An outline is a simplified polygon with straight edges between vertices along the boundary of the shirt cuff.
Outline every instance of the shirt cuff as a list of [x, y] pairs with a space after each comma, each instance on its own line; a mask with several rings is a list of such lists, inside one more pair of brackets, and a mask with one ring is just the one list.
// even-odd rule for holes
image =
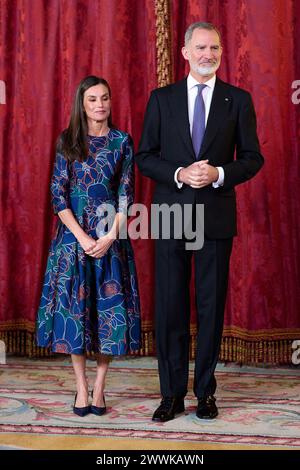
[[175, 172], [174, 176], [174, 180], [179, 190], [180, 189], [181, 189], [183, 185], [183, 183], [182, 182], [178, 182], [177, 176], [179, 172], [183, 167], [179, 167]]
[[212, 186], [215, 188], [219, 188], [217, 187], [223, 186], [224, 182], [224, 169], [221, 167], [216, 167], [218, 171], [219, 175], [219, 176], [217, 181], [212, 183]]

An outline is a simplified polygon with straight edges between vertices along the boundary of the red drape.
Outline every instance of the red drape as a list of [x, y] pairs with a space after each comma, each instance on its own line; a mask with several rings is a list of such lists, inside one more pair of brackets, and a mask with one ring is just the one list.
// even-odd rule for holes
[[[113, 118], [116, 125], [132, 134], [137, 147], [146, 102], [151, 89], [157, 86], [156, 70], [157, 37], [155, 8], [169, 4], [166, 0], [0, 0], [0, 106], [1, 201], [0, 210], [0, 273], [1, 279], [0, 332], [33, 331], [53, 220], [49, 197], [49, 185], [56, 137], [67, 124], [72, 97], [78, 83], [86, 74], [102, 75], [111, 84], [113, 96]], [[296, 0], [204, 0], [174, 0], [170, 2], [171, 15], [165, 19], [173, 40], [172, 54], [175, 80], [183, 77], [187, 70], [180, 51], [186, 26], [193, 21], [203, 20], [215, 23], [222, 31], [224, 51], [220, 77], [251, 92], [256, 106], [259, 135], [266, 164], [256, 178], [238, 188], [239, 237], [235, 241], [231, 270], [222, 358], [247, 362], [266, 360], [290, 362], [291, 340], [300, 338], [299, 231], [299, 105], [292, 103], [292, 82], [300, 79], [300, 55], [297, 46], [300, 30], [300, 3]], [[149, 241], [135, 241], [134, 246], [140, 283], [144, 331], [152, 331], [153, 301], [153, 244]], [[150, 203], [153, 183], [137, 174], [136, 201]], [[27, 351], [26, 347], [18, 342], [8, 345], [13, 352]], [[282, 344], [275, 341], [287, 341], [284, 351], [279, 350]], [[6, 90], [6, 104], [3, 104], [3, 82]], [[13, 342], [16, 337], [1, 335]], [[248, 342], [252, 349], [248, 355]]]

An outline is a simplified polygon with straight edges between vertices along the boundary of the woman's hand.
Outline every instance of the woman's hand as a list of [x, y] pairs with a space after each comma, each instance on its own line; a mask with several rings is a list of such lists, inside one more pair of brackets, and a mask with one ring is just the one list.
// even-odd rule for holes
[[101, 258], [105, 255], [115, 239], [112, 235], [108, 233], [108, 234], [100, 238], [96, 241], [96, 244], [89, 249], [84, 251], [86, 254], [93, 257], [97, 258]]
[[92, 249], [96, 246], [96, 240], [93, 239], [93, 238], [86, 234], [85, 234], [79, 238], [78, 237], [78, 241], [81, 246], [85, 252]]

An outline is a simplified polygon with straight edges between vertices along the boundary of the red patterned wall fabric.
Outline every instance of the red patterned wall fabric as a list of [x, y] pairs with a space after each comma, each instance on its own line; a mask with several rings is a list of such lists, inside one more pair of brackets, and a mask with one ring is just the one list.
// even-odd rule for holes
[[[94, 74], [102, 76], [111, 84], [113, 99], [113, 118], [116, 125], [132, 134], [137, 148], [146, 103], [151, 89], [157, 87], [156, 62], [156, 21], [155, 0], [0, 0], [0, 191], [0, 274], [1, 278], [0, 317], [0, 332], [21, 330], [33, 332], [35, 319], [50, 238], [55, 222], [50, 205], [49, 184], [53, 164], [55, 139], [68, 120], [72, 96], [78, 83], [85, 75]], [[257, 112], [259, 136], [266, 162], [264, 168], [255, 179], [238, 188], [239, 236], [234, 243], [226, 318], [225, 337], [253, 342], [256, 352], [262, 348], [258, 341], [264, 341], [268, 349], [268, 341], [300, 339], [299, 227], [300, 223], [299, 139], [300, 127], [300, 104], [292, 103], [292, 83], [300, 78], [300, 53], [297, 45], [300, 33], [300, 3], [296, 0], [171, 0], [170, 4], [174, 75], [176, 81], [186, 74], [185, 64], [180, 52], [186, 27], [191, 22], [201, 20], [214, 22], [222, 32], [224, 50], [220, 78], [251, 91]], [[153, 329], [153, 243], [139, 240], [134, 243], [139, 278], [144, 332]], [[136, 202], [150, 203], [153, 183], [136, 173]], [[252, 363], [246, 355], [228, 355], [223, 350], [222, 357]], [[277, 354], [272, 362], [290, 361]], [[265, 358], [256, 353], [257, 363]], [[234, 347], [247, 348], [244, 344]]]

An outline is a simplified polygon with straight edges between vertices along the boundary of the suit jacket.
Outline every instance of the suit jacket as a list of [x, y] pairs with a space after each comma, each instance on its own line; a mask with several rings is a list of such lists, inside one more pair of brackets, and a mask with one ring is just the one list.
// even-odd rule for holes
[[264, 160], [261, 154], [256, 129], [256, 117], [250, 94], [244, 90], [224, 82], [217, 78], [214, 90], [206, 128], [198, 159], [208, 159], [210, 164], [214, 166], [222, 166], [224, 170], [224, 185], [216, 189], [212, 185], [199, 189], [194, 189], [185, 184], [180, 190], [174, 181], [174, 173], [179, 166], [185, 167], [196, 161], [191, 138], [188, 111], [187, 83], [186, 78], [176, 83], [154, 90], [151, 94], [145, 114], [144, 126], [136, 158], [136, 162], [142, 174], [153, 179], [156, 183], [153, 202], [159, 204], [165, 203], [171, 205], [175, 203], [184, 204], [204, 203], [205, 219], [204, 223], [206, 237], [214, 239], [236, 236], [236, 197], [234, 187], [239, 184], [252, 178], [263, 165]]

